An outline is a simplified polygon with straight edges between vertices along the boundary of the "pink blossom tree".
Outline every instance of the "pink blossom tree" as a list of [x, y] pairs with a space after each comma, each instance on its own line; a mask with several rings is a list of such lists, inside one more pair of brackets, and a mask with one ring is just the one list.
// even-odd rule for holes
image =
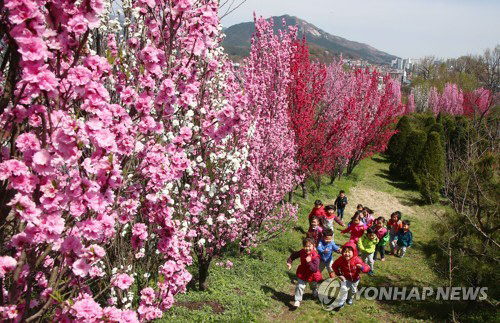
[[[0, 237], [1, 241], [0, 256], [0, 316], [4, 319], [33, 321], [48, 316], [58, 320], [126, 322], [157, 320], [173, 303], [173, 297], [184, 289], [191, 276], [186, 268], [191, 264], [190, 241], [195, 238], [195, 252], [220, 231], [224, 237], [206, 248], [216, 248], [235, 237], [225, 216], [237, 206], [239, 184], [211, 196], [215, 187], [237, 182], [240, 170], [235, 164], [228, 172], [229, 162], [213, 162], [211, 154], [243, 153], [242, 144], [232, 144], [243, 125], [245, 100], [233, 77], [220, 47], [217, 1], [190, 1], [186, 0], [122, 2], [124, 25], [111, 18], [109, 3], [98, 0], [70, 1], [12, 0], [1, 6], [1, 38], [3, 63], [0, 72], [2, 82], [0, 106]], [[209, 219], [221, 222], [213, 229]]]
[[463, 104], [464, 100], [463, 93], [459, 87], [455, 84], [447, 83], [440, 98], [439, 102], [440, 112], [454, 115], [458, 115], [463, 113]]
[[437, 87], [431, 87], [429, 91], [429, 95], [428, 104], [429, 110], [433, 112], [434, 116], [435, 115], [439, 114], [439, 94], [436, 88]]
[[416, 111], [416, 107], [415, 100], [414, 90], [412, 89], [407, 99], [408, 100], [405, 111], [405, 114], [410, 114], [415, 112]]
[[252, 42], [252, 47], [250, 55], [245, 61], [244, 72], [244, 84], [245, 92], [248, 96], [249, 112], [253, 119], [248, 130], [248, 155], [249, 165], [246, 170], [243, 180], [246, 184], [248, 204], [244, 215], [252, 220], [247, 222], [243, 229], [244, 233], [241, 243], [243, 248], [251, 247], [275, 237], [282, 233], [289, 223], [296, 221], [297, 208], [283, 201], [285, 194], [290, 191], [300, 182], [301, 178], [297, 175], [298, 165], [296, 161], [296, 148], [293, 132], [289, 125], [287, 91], [291, 81], [290, 66], [293, 53], [292, 44], [296, 36], [296, 27], [289, 27], [274, 34], [272, 20], [265, 20], [261, 18], [255, 18], [255, 25], [256, 29]]

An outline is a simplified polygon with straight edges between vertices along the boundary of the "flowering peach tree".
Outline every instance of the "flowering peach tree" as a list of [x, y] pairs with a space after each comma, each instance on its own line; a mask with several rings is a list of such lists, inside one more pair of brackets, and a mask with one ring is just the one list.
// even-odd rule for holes
[[238, 182], [246, 157], [243, 132], [245, 98], [220, 47], [218, 1], [171, 0], [143, 1], [125, 0], [117, 4], [102, 0], [67, 1], [13, 0], [0, 3], [1, 96], [0, 103], [0, 287], [0, 316], [4, 319], [33, 321], [51, 317], [60, 320], [126, 322], [146, 321], [158, 318], [172, 305], [176, 294], [183, 291], [191, 276], [186, 268], [191, 264], [191, 245], [198, 256], [217, 249], [240, 234], [233, 228], [245, 203]]

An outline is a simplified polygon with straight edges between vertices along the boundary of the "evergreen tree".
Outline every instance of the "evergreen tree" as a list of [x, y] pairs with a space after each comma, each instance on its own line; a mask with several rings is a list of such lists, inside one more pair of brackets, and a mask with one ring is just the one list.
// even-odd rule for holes
[[427, 140], [422, 150], [418, 161], [416, 165], [416, 171], [419, 189], [423, 199], [430, 204], [435, 203], [439, 198], [439, 190], [444, 186], [444, 173], [445, 157], [444, 150], [441, 143], [440, 134], [435, 131], [431, 131], [427, 137]]
[[414, 185], [418, 185], [418, 179], [417, 175], [415, 171], [415, 166], [416, 166], [427, 139], [427, 136], [425, 132], [421, 130], [412, 130], [409, 134], [407, 138], [407, 142], [403, 153], [401, 157], [397, 163], [393, 166], [391, 165], [394, 172], [403, 179], [405, 179], [409, 184]]
[[443, 149], [445, 149], [446, 139], [445, 135], [444, 126], [440, 123], [435, 123], [431, 128], [429, 132], [429, 133], [434, 131], [438, 133], [440, 137], [440, 142]]
[[387, 153], [393, 162], [397, 162], [401, 156], [405, 148], [408, 135], [412, 129], [411, 124], [409, 117], [405, 115], [399, 121], [396, 128], [398, 132], [392, 136], [388, 144]]

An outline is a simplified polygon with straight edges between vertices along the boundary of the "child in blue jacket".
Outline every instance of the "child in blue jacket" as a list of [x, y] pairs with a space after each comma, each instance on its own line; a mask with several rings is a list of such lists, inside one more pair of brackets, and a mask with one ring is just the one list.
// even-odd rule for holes
[[402, 222], [402, 227], [398, 232], [394, 239], [393, 243], [397, 243], [396, 250], [396, 256], [400, 257], [401, 258], [405, 255], [406, 251], [406, 249], [412, 245], [412, 233], [409, 229], [410, 223], [410, 221], [406, 220]]
[[333, 259], [333, 251], [340, 253], [340, 248], [334, 243], [333, 238], [333, 230], [330, 228], [325, 228], [323, 231], [323, 237], [318, 245], [317, 249], [320, 256], [319, 272], [320, 270], [321, 274], [325, 267], [327, 268], [329, 274], [333, 279], [334, 274], [332, 269]]

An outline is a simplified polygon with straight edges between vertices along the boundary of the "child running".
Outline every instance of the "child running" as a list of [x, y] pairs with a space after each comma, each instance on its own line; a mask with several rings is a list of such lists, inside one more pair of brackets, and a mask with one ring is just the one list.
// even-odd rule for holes
[[401, 216], [402, 216], [400, 211], [396, 211], [391, 214], [391, 219], [388, 221], [387, 226], [389, 230], [390, 240], [390, 254], [393, 255], [394, 253], [394, 248], [395, 244], [393, 242], [395, 237], [402, 226], [401, 221]]
[[398, 232], [394, 239], [395, 244], [395, 246], [397, 242], [396, 251], [396, 256], [401, 258], [404, 257], [407, 248], [411, 247], [412, 243], [412, 233], [409, 229], [410, 223], [410, 221], [406, 220], [402, 222], [402, 227]]
[[330, 228], [334, 231], [334, 221], [338, 223], [340, 225], [344, 227], [345, 226], [338, 216], [335, 215], [335, 206], [333, 205], [326, 205], [325, 210], [326, 214], [325, 215], [323, 224], [324, 228]]
[[295, 298], [294, 307], [299, 307], [302, 300], [306, 283], [309, 283], [314, 297], [317, 298], [317, 282], [322, 281], [322, 276], [319, 270], [320, 257], [316, 251], [313, 238], [305, 238], [303, 241], [303, 249], [292, 253], [287, 261], [287, 266], [290, 271], [293, 260], [300, 258], [300, 264], [297, 269], [296, 273], [298, 280], [295, 290]]
[[378, 244], [379, 240], [376, 234], [375, 228], [371, 227], [366, 230], [366, 234], [363, 235], [359, 240], [357, 244], [358, 248], [362, 255], [362, 260], [369, 265], [371, 269], [368, 273], [370, 276], [374, 275], [374, 256], [376, 245]]
[[[346, 303], [351, 306], [353, 302], [353, 297], [357, 291], [357, 287], [360, 281], [360, 273], [362, 272], [366, 273], [370, 271], [371, 268], [360, 259], [357, 255], [357, 249], [355, 245], [351, 240], [342, 247], [342, 256], [340, 257], [333, 263], [332, 268], [335, 273], [339, 278], [344, 280], [348, 289], [348, 293]], [[339, 308], [343, 307], [344, 303], [342, 302]]]
[[310, 223], [310, 227], [307, 233], [307, 236], [315, 240], [315, 246], [318, 246], [319, 242], [322, 240], [323, 234], [323, 229], [321, 226], [321, 219], [317, 216], [313, 216], [311, 219]]
[[376, 229], [376, 234], [379, 240], [379, 242], [375, 248], [374, 261], [378, 260], [377, 259], [377, 253], [379, 253], [381, 258], [381, 261], [385, 261], [385, 247], [387, 243], [389, 240], [389, 233], [386, 227], [385, 226], [385, 218], [381, 216], [376, 219], [374, 228]]
[[311, 218], [315, 215], [319, 217], [320, 218], [325, 217], [325, 211], [323, 207], [323, 204], [321, 200], [317, 200], [316, 199], [315, 204], [308, 217], [308, 220], [311, 221]]
[[365, 224], [361, 222], [361, 218], [360, 211], [357, 211], [353, 217], [352, 217], [350, 222], [348, 226], [345, 230], [341, 231], [341, 233], [346, 233], [350, 232], [350, 241], [351, 241], [356, 245], [359, 239], [367, 228]]
[[334, 203], [334, 204], [337, 209], [337, 214], [340, 219], [343, 220], [344, 212], [345, 208], [348, 203], [348, 200], [346, 196], [345, 195], [345, 191], [340, 189], [339, 194]]
[[320, 242], [317, 248], [318, 252], [321, 257], [319, 267], [319, 271], [322, 273], [325, 267], [326, 267], [329, 274], [332, 279], [334, 275], [332, 270], [333, 258], [333, 252], [340, 252], [340, 248], [334, 243], [333, 238], [333, 230], [329, 228], [325, 228], [323, 231], [323, 238]]

